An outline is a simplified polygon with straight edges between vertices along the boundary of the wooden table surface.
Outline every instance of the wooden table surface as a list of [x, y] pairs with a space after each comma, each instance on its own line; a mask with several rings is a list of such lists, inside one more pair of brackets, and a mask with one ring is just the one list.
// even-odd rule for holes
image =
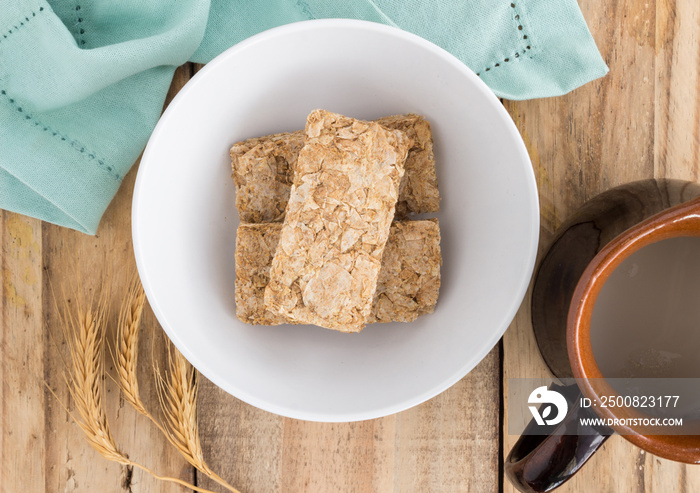
[[[228, 395], [202, 377], [199, 399], [203, 451], [212, 469], [244, 492], [464, 492], [514, 492], [500, 466], [517, 436], [507, 435], [507, 378], [548, 376], [531, 334], [528, 295], [503, 339], [471, 373], [444, 393], [415, 408], [382, 419], [348, 424], [321, 424], [286, 419], [252, 407]], [[527, 144], [538, 183], [542, 222], [540, 249], [547, 244], [557, 226], [586, 200], [621, 183], [651, 177], [670, 177], [700, 181], [700, 3], [695, 0], [579, 0], [580, 6], [611, 73], [563, 97], [521, 102], [504, 102]], [[134, 167], [107, 212], [95, 238], [12, 213], [0, 211], [0, 291], [0, 489], [4, 492], [175, 492], [184, 490], [107, 461], [87, 446], [80, 431], [47, 390], [44, 381], [68, 403], [58, 351], [61, 346], [54, 295], [62, 286], [67, 296], [105, 282], [112, 288], [113, 307], [117, 307], [133, 263], [129, 215], [136, 167]], [[686, 466], [643, 453], [619, 436], [613, 436], [575, 478], [558, 491], [663, 492], [700, 491], [700, 466]], [[121, 400], [110, 381], [106, 380], [107, 404], [117, 441], [132, 457], [154, 469], [220, 492], [217, 485], [193, 471], [162, 438], [156, 429]], [[146, 313], [141, 348], [164, 348], [163, 335], [151, 312]], [[197, 67], [187, 65], [177, 70], [169, 98], [189, 79]], [[149, 406], [158, 406], [148, 370], [143, 368], [142, 391]]]

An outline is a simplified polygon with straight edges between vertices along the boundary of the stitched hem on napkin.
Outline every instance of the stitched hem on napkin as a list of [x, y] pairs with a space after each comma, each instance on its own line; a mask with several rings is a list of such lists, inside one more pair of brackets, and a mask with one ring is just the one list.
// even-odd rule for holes
[[[495, 0], [493, 8], [509, 16], [512, 35], [506, 36], [493, 46], [493, 56], [489, 62], [474, 66], [473, 53], [459, 53], [464, 45], [450, 45], [454, 40], [433, 31], [416, 33], [452, 52], [480, 76], [499, 97], [514, 100], [559, 96], [606, 74], [608, 70], [589, 31], [576, 0], [541, 1], [537, 0]], [[329, 4], [320, 0], [296, 0], [295, 4], [301, 13], [309, 19], [335, 17], [360, 18], [409, 30], [414, 26], [406, 25], [406, 18], [402, 21], [393, 18], [389, 12], [373, 0], [349, 0], [340, 4]]]
[[563, 0], [555, 2], [540, 2], [525, 0], [512, 0], [510, 4], [514, 27], [521, 39], [521, 46], [511, 54], [505, 52], [492, 63], [477, 70], [477, 74], [490, 86], [499, 97], [514, 100], [521, 100], [562, 95], [580, 86], [605, 75], [609, 70], [597, 48], [578, 4], [573, 0]]
[[[40, 123], [24, 111], [18, 111], [18, 107], [8, 99], [0, 99], [0, 120], [4, 121], [0, 133], [0, 185], [0, 208], [40, 218], [46, 221], [75, 229], [88, 234], [95, 234], [101, 217], [121, 184], [120, 175], [101, 159], [75, 141]], [[25, 128], [23, 132], [9, 132], [17, 128]], [[47, 172], [51, 173], [50, 177], [45, 176]]]

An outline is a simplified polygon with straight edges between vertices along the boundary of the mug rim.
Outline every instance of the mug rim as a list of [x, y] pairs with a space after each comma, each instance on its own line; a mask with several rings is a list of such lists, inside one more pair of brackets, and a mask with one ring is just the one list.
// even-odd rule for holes
[[[635, 252], [650, 244], [676, 237], [700, 237], [700, 196], [659, 213], [626, 230], [601, 249], [588, 265], [578, 281], [569, 310], [567, 325], [567, 346], [570, 364], [581, 391], [585, 397], [599, 400], [601, 395], [619, 395], [605, 379], [594, 357], [591, 341], [590, 323], [596, 300], [604, 284], [615, 269], [627, 258]], [[616, 425], [613, 429], [624, 432], [623, 437], [644, 450], [660, 457], [687, 463], [700, 463], [700, 435], [657, 435], [639, 434], [632, 426]], [[620, 408], [597, 408], [598, 412], [606, 418], [640, 417], [641, 413]]]

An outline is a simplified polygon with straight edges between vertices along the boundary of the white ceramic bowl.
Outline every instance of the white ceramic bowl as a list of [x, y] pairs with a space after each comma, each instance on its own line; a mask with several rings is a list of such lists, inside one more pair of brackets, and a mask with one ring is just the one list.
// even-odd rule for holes
[[[261, 33], [229, 49], [206, 66], [179, 92], [157, 125], [141, 161], [133, 203], [133, 234], [137, 265], [151, 306], [172, 341], [200, 372], [229, 393], [257, 407], [288, 417], [319, 421], [352, 421], [380, 417], [412, 407], [438, 394], [466, 375], [495, 345], [511, 321], [523, 297], [533, 269], [539, 230], [536, 185], [527, 152], [515, 127], [501, 103], [477, 76], [447, 52], [412, 34], [379, 24], [347, 20], [320, 20], [293, 24]], [[442, 286], [436, 311], [409, 324], [376, 324], [350, 335], [312, 326], [250, 326], [235, 318], [234, 285], [234, 246], [238, 223], [228, 150], [233, 143], [247, 138], [303, 128], [306, 115], [317, 107], [363, 119], [412, 112], [424, 115], [432, 123], [442, 210], [438, 214], [442, 236]]]

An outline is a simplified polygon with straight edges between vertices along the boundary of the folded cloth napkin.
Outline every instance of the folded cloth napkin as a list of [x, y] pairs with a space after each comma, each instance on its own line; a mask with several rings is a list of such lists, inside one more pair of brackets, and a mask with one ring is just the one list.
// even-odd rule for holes
[[124, 177], [142, 150], [157, 121], [175, 68], [188, 60], [204, 64], [235, 43], [261, 31], [287, 23], [318, 18], [358, 18], [392, 25], [415, 33], [447, 49], [471, 68], [502, 98], [521, 99], [560, 95], [608, 72], [574, 0], [346, 0], [340, 1], [312, 0], [3, 0], [0, 10], [0, 207], [94, 235], [102, 216]]

